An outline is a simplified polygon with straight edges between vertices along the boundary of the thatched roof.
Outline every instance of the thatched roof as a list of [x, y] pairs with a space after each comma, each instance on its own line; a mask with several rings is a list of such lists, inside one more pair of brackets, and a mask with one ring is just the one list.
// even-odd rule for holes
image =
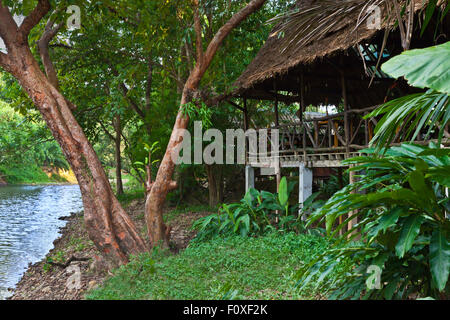
[[[368, 92], [370, 77], [365, 74], [364, 64], [357, 46], [364, 43], [376, 44], [381, 49], [387, 21], [383, 21], [381, 30], [367, 28], [367, 23], [362, 23], [357, 27], [357, 22], [360, 18], [358, 10], [352, 10], [343, 19], [335, 22], [330, 30], [320, 38], [300, 46], [296, 45], [286, 46], [283, 38], [294, 38], [296, 30], [284, 30], [284, 36], [280, 31], [281, 22], [274, 28], [265, 44], [245, 71], [234, 84], [233, 96], [239, 96], [258, 99], [273, 99], [274, 86], [279, 91], [289, 92], [291, 97], [286, 100], [298, 101], [300, 82], [299, 78], [301, 73], [307, 86], [306, 99], [307, 104], [331, 103], [338, 104], [342, 98], [340, 72], [344, 71], [349, 90], [349, 101], [351, 105], [360, 107], [372, 105], [382, 102], [386, 92], [393, 83], [393, 79], [379, 77]], [[402, 49], [400, 43], [399, 34], [390, 34], [388, 49], [390, 56], [400, 53]], [[301, 12], [320, 5], [324, 0], [298, 0], [296, 5]], [[421, 6], [416, 6], [417, 11]]]

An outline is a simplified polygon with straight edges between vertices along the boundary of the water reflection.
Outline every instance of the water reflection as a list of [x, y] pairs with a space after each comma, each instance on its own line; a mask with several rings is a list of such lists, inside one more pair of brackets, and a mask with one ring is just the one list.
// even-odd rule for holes
[[59, 228], [64, 226], [66, 222], [58, 219], [61, 217], [68, 216], [72, 213], [82, 210], [82, 205], [80, 191], [78, 186], [9, 186], [0, 188], [0, 300], [11, 294], [6, 289], [14, 286], [20, 279], [30, 262], [34, 263], [42, 259], [53, 247], [53, 242], [59, 235]]

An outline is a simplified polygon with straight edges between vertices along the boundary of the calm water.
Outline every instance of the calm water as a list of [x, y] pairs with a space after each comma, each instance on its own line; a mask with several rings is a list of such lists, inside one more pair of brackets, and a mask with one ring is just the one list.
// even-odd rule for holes
[[0, 300], [10, 295], [7, 288], [13, 288], [20, 279], [30, 263], [39, 262], [53, 247], [53, 241], [60, 236], [59, 229], [67, 223], [58, 218], [68, 216], [74, 212], [82, 211], [82, 205], [79, 187], [75, 186], [14, 186], [0, 187]]

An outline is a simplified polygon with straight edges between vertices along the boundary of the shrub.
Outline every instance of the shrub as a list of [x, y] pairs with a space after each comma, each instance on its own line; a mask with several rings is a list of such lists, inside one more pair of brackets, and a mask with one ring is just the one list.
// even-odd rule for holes
[[304, 214], [313, 208], [317, 207], [318, 203], [313, 203], [318, 194], [314, 194], [305, 204], [300, 213], [298, 204], [294, 205], [290, 205], [289, 200], [289, 196], [295, 186], [295, 183], [288, 184], [287, 180], [284, 176], [280, 181], [279, 193], [275, 194], [269, 192], [250, 189], [239, 203], [231, 204], [225, 204], [220, 208], [218, 213], [201, 218], [194, 223], [193, 228], [199, 231], [196, 240], [203, 240], [222, 235], [238, 234], [244, 237], [250, 235], [260, 235], [268, 231], [279, 230], [300, 232], [304, 231], [304, 224], [302, 218]]
[[[339, 191], [321, 208], [314, 213], [308, 223], [313, 223], [318, 220], [326, 222], [328, 234], [334, 238], [351, 220], [359, 216], [360, 222], [335, 242], [335, 244], [360, 237], [361, 243], [350, 246], [329, 250], [308, 265], [301, 269], [298, 275], [301, 285], [307, 285], [313, 275], [330, 273], [338, 261], [347, 258], [354, 260], [356, 267], [351, 274], [342, 276], [336, 283], [333, 298], [405, 299], [413, 295], [437, 298], [448, 297], [450, 292], [448, 281], [450, 265], [450, 245], [449, 241], [450, 221], [446, 215], [450, 208], [450, 202], [446, 190], [450, 185], [450, 149], [441, 149], [432, 144], [428, 147], [404, 143], [401, 147], [392, 147], [382, 156], [367, 156], [350, 159], [346, 162], [356, 166], [350, 170], [364, 172], [359, 181]], [[369, 289], [366, 285], [368, 268], [374, 266], [381, 271], [381, 289]], [[345, 214], [350, 214], [343, 223], [335, 227], [335, 222]]]

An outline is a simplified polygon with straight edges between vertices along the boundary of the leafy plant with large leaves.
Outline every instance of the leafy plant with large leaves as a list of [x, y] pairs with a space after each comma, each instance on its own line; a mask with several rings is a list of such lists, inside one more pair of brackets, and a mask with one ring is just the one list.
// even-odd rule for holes
[[[348, 186], [338, 192], [309, 218], [308, 225], [320, 221], [326, 223], [327, 233], [332, 237], [336, 237], [349, 221], [358, 217], [361, 221], [336, 240], [335, 246], [311, 263], [302, 267], [298, 274], [301, 286], [305, 286], [313, 280], [318, 282], [333, 270], [338, 261], [349, 259], [354, 261], [356, 266], [352, 273], [340, 277], [336, 281], [332, 298], [406, 299], [413, 294], [425, 297], [439, 298], [450, 294], [448, 281], [450, 266], [450, 221], [445, 215], [450, 209], [450, 202], [446, 190], [450, 185], [450, 150], [442, 149], [433, 144], [428, 147], [411, 144], [404, 144], [400, 147], [391, 147], [381, 157], [373, 153], [373, 149], [365, 150], [369, 155], [346, 160], [346, 163], [353, 166], [351, 171], [364, 172], [359, 181]], [[382, 270], [381, 279], [382, 288], [369, 290], [366, 285], [368, 277], [367, 271], [370, 266], [377, 266]], [[359, 238], [357, 243], [348, 244], [342, 248], [336, 245]], [[344, 224], [335, 224], [343, 216]]]
[[405, 96], [388, 102], [367, 116], [372, 117], [383, 116], [376, 128], [376, 134], [371, 142], [377, 144], [379, 149], [391, 143], [397, 135], [398, 128], [402, 128], [403, 137], [415, 140], [424, 128], [429, 128], [422, 138], [428, 139], [434, 131], [440, 131], [436, 138], [440, 139], [449, 137], [445, 129], [450, 119], [450, 109], [448, 109], [450, 89], [450, 62], [448, 58], [450, 54], [450, 41], [443, 44], [427, 48], [407, 51], [391, 59], [382, 66], [382, 71], [394, 77], [403, 77], [408, 80], [410, 85], [424, 89], [428, 88], [427, 92]]
[[268, 231], [278, 230], [299, 232], [304, 231], [304, 222], [302, 219], [305, 213], [317, 208], [322, 203], [313, 201], [317, 198], [318, 194], [312, 195], [305, 203], [300, 213], [298, 204], [292, 206], [289, 202], [289, 197], [296, 183], [288, 183], [286, 176], [281, 179], [278, 193], [272, 193], [265, 191], [261, 191], [251, 188], [239, 203], [229, 204], [223, 204], [218, 213], [199, 219], [193, 224], [193, 228], [198, 230], [197, 240], [203, 240], [212, 238], [216, 236], [238, 234], [242, 236], [255, 235], [260, 235]]
[[[327, 203], [313, 214], [308, 223], [324, 222], [331, 238], [343, 233], [334, 246], [310, 264], [302, 266], [298, 274], [299, 282], [303, 287], [315, 279], [319, 285], [326, 275], [333, 271], [339, 260], [351, 260], [356, 265], [352, 272], [335, 280], [332, 298], [365, 298], [406, 299], [413, 295], [422, 297], [445, 298], [449, 297], [450, 243], [450, 221], [447, 216], [450, 209], [448, 190], [450, 183], [450, 151], [441, 147], [450, 115], [448, 107], [448, 94], [450, 86], [448, 58], [450, 51], [449, 43], [425, 49], [408, 51], [388, 61], [382, 68], [384, 72], [395, 77], [403, 76], [410, 84], [429, 91], [390, 101], [377, 109], [367, 117], [383, 115], [377, 126], [374, 141], [375, 149], [365, 150], [367, 156], [346, 160], [352, 171], [360, 172], [360, 180], [335, 193]], [[414, 140], [425, 128], [429, 128], [423, 138], [428, 138], [439, 131], [436, 143], [430, 143], [429, 147], [406, 143], [398, 147], [388, 147], [400, 131]], [[366, 273], [378, 267], [381, 272], [380, 286], [376, 289], [367, 285], [372, 278]], [[356, 218], [360, 221], [351, 229], [343, 232], [348, 223]], [[356, 239], [360, 240], [355, 243], [350, 241]]]

